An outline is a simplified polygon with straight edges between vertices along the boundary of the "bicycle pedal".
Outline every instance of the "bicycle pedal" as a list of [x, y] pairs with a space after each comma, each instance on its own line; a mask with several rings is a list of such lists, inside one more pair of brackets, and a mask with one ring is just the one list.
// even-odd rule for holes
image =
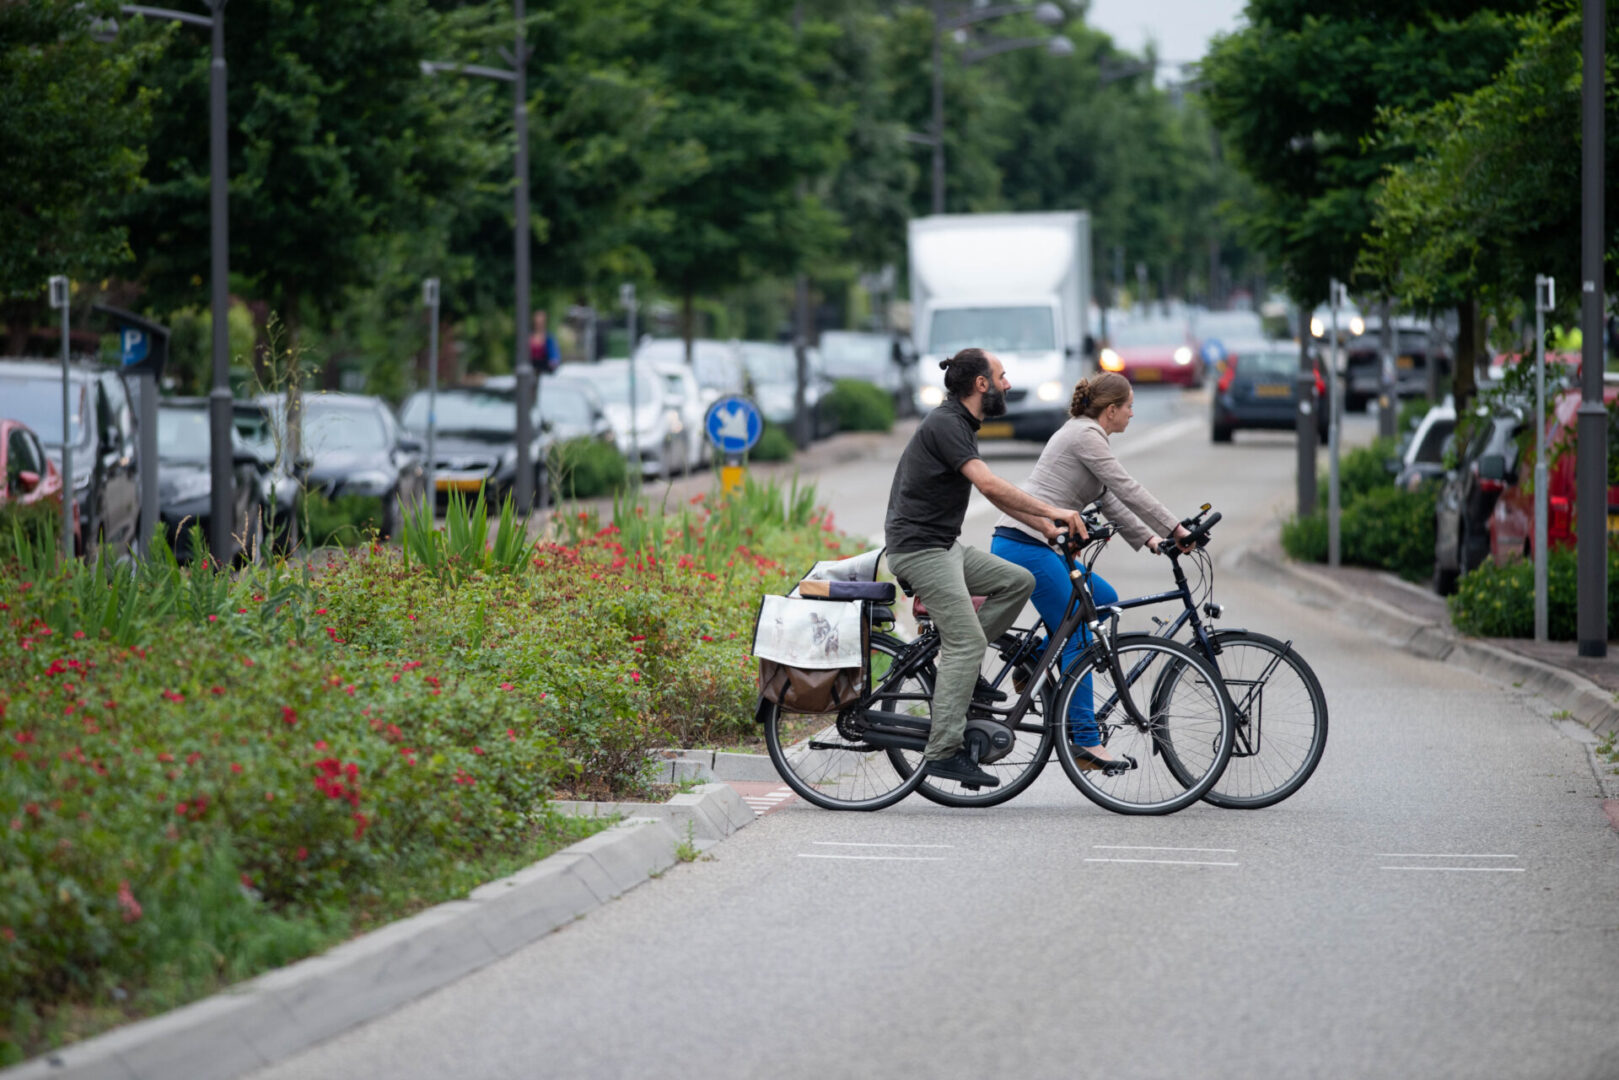
[[977, 784], [961, 782], [960, 786], [964, 789], [971, 792], [977, 792], [981, 790], [981, 785]]
[[1111, 777], [1121, 775], [1138, 767], [1134, 758], [1126, 755], [1120, 759], [1105, 765], [1102, 770], [1105, 776]]

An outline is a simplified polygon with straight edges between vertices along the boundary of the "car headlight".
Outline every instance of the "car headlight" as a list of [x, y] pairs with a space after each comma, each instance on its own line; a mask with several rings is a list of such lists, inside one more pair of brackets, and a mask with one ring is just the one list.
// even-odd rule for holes
[[1356, 336], [1362, 335], [1365, 330], [1365, 324], [1363, 319], [1359, 316], [1352, 316], [1349, 321], [1349, 328], [1352, 334]]
[[382, 471], [370, 470], [355, 473], [348, 477], [343, 486], [345, 493], [367, 496], [379, 496], [385, 493], [392, 484], [392, 478]]
[[1036, 395], [1039, 400], [1048, 402], [1061, 400], [1063, 393], [1063, 384], [1056, 380], [1050, 380], [1040, 384], [1037, 388]]
[[1177, 365], [1184, 366], [1189, 365], [1193, 358], [1193, 354], [1192, 349], [1188, 346], [1183, 345], [1175, 350], [1173, 357], [1174, 361]]
[[942, 388], [931, 385], [921, 387], [918, 396], [922, 403], [930, 407], [936, 407], [942, 404], [945, 396]]
[[76, 462], [73, 477], [73, 486], [75, 493], [82, 492], [89, 487], [91, 480], [91, 469], [80, 462]]
[[1111, 348], [1104, 348], [1099, 355], [1099, 364], [1102, 369], [1109, 372], [1123, 372], [1125, 365], [1121, 357]]
[[1312, 336], [1319, 338], [1324, 336], [1326, 328], [1322, 319], [1318, 316], [1313, 316], [1310, 323], [1310, 329]]
[[684, 429], [683, 422], [677, 413], [669, 412], [668, 432], [672, 435], [678, 435], [682, 433]]

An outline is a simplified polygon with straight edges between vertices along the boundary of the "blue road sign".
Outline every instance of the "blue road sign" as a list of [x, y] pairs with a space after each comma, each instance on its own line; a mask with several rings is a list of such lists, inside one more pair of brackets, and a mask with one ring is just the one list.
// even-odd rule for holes
[[731, 396], [721, 398], [711, 405], [706, 416], [705, 427], [709, 440], [722, 454], [743, 454], [758, 442], [763, 430], [763, 419], [756, 406], [745, 398]]
[[1225, 347], [1219, 340], [1211, 338], [1205, 342], [1202, 348], [1202, 357], [1207, 367], [1215, 367], [1224, 360], [1226, 353]]
[[125, 326], [120, 334], [122, 364], [126, 367], [140, 364], [147, 358], [149, 350], [149, 337], [143, 330]]

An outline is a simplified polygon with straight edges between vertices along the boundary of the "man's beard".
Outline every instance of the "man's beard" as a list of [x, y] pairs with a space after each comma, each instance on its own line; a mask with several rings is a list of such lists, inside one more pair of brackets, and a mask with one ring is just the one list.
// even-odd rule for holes
[[985, 417], [998, 417], [1006, 414], [1006, 401], [1004, 393], [998, 388], [991, 388], [983, 392], [981, 400], [981, 406]]

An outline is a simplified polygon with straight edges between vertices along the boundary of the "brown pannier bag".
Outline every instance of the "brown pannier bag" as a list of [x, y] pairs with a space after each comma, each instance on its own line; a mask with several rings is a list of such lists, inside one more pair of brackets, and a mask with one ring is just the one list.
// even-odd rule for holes
[[774, 661], [760, 659], [759, 686], [761, 697], [780, 706], [784, 711], [810, 714], [833, 713], [857, 702], [864, 691], [864, 680], [860, 668], [808, 669], [791, 667]]

